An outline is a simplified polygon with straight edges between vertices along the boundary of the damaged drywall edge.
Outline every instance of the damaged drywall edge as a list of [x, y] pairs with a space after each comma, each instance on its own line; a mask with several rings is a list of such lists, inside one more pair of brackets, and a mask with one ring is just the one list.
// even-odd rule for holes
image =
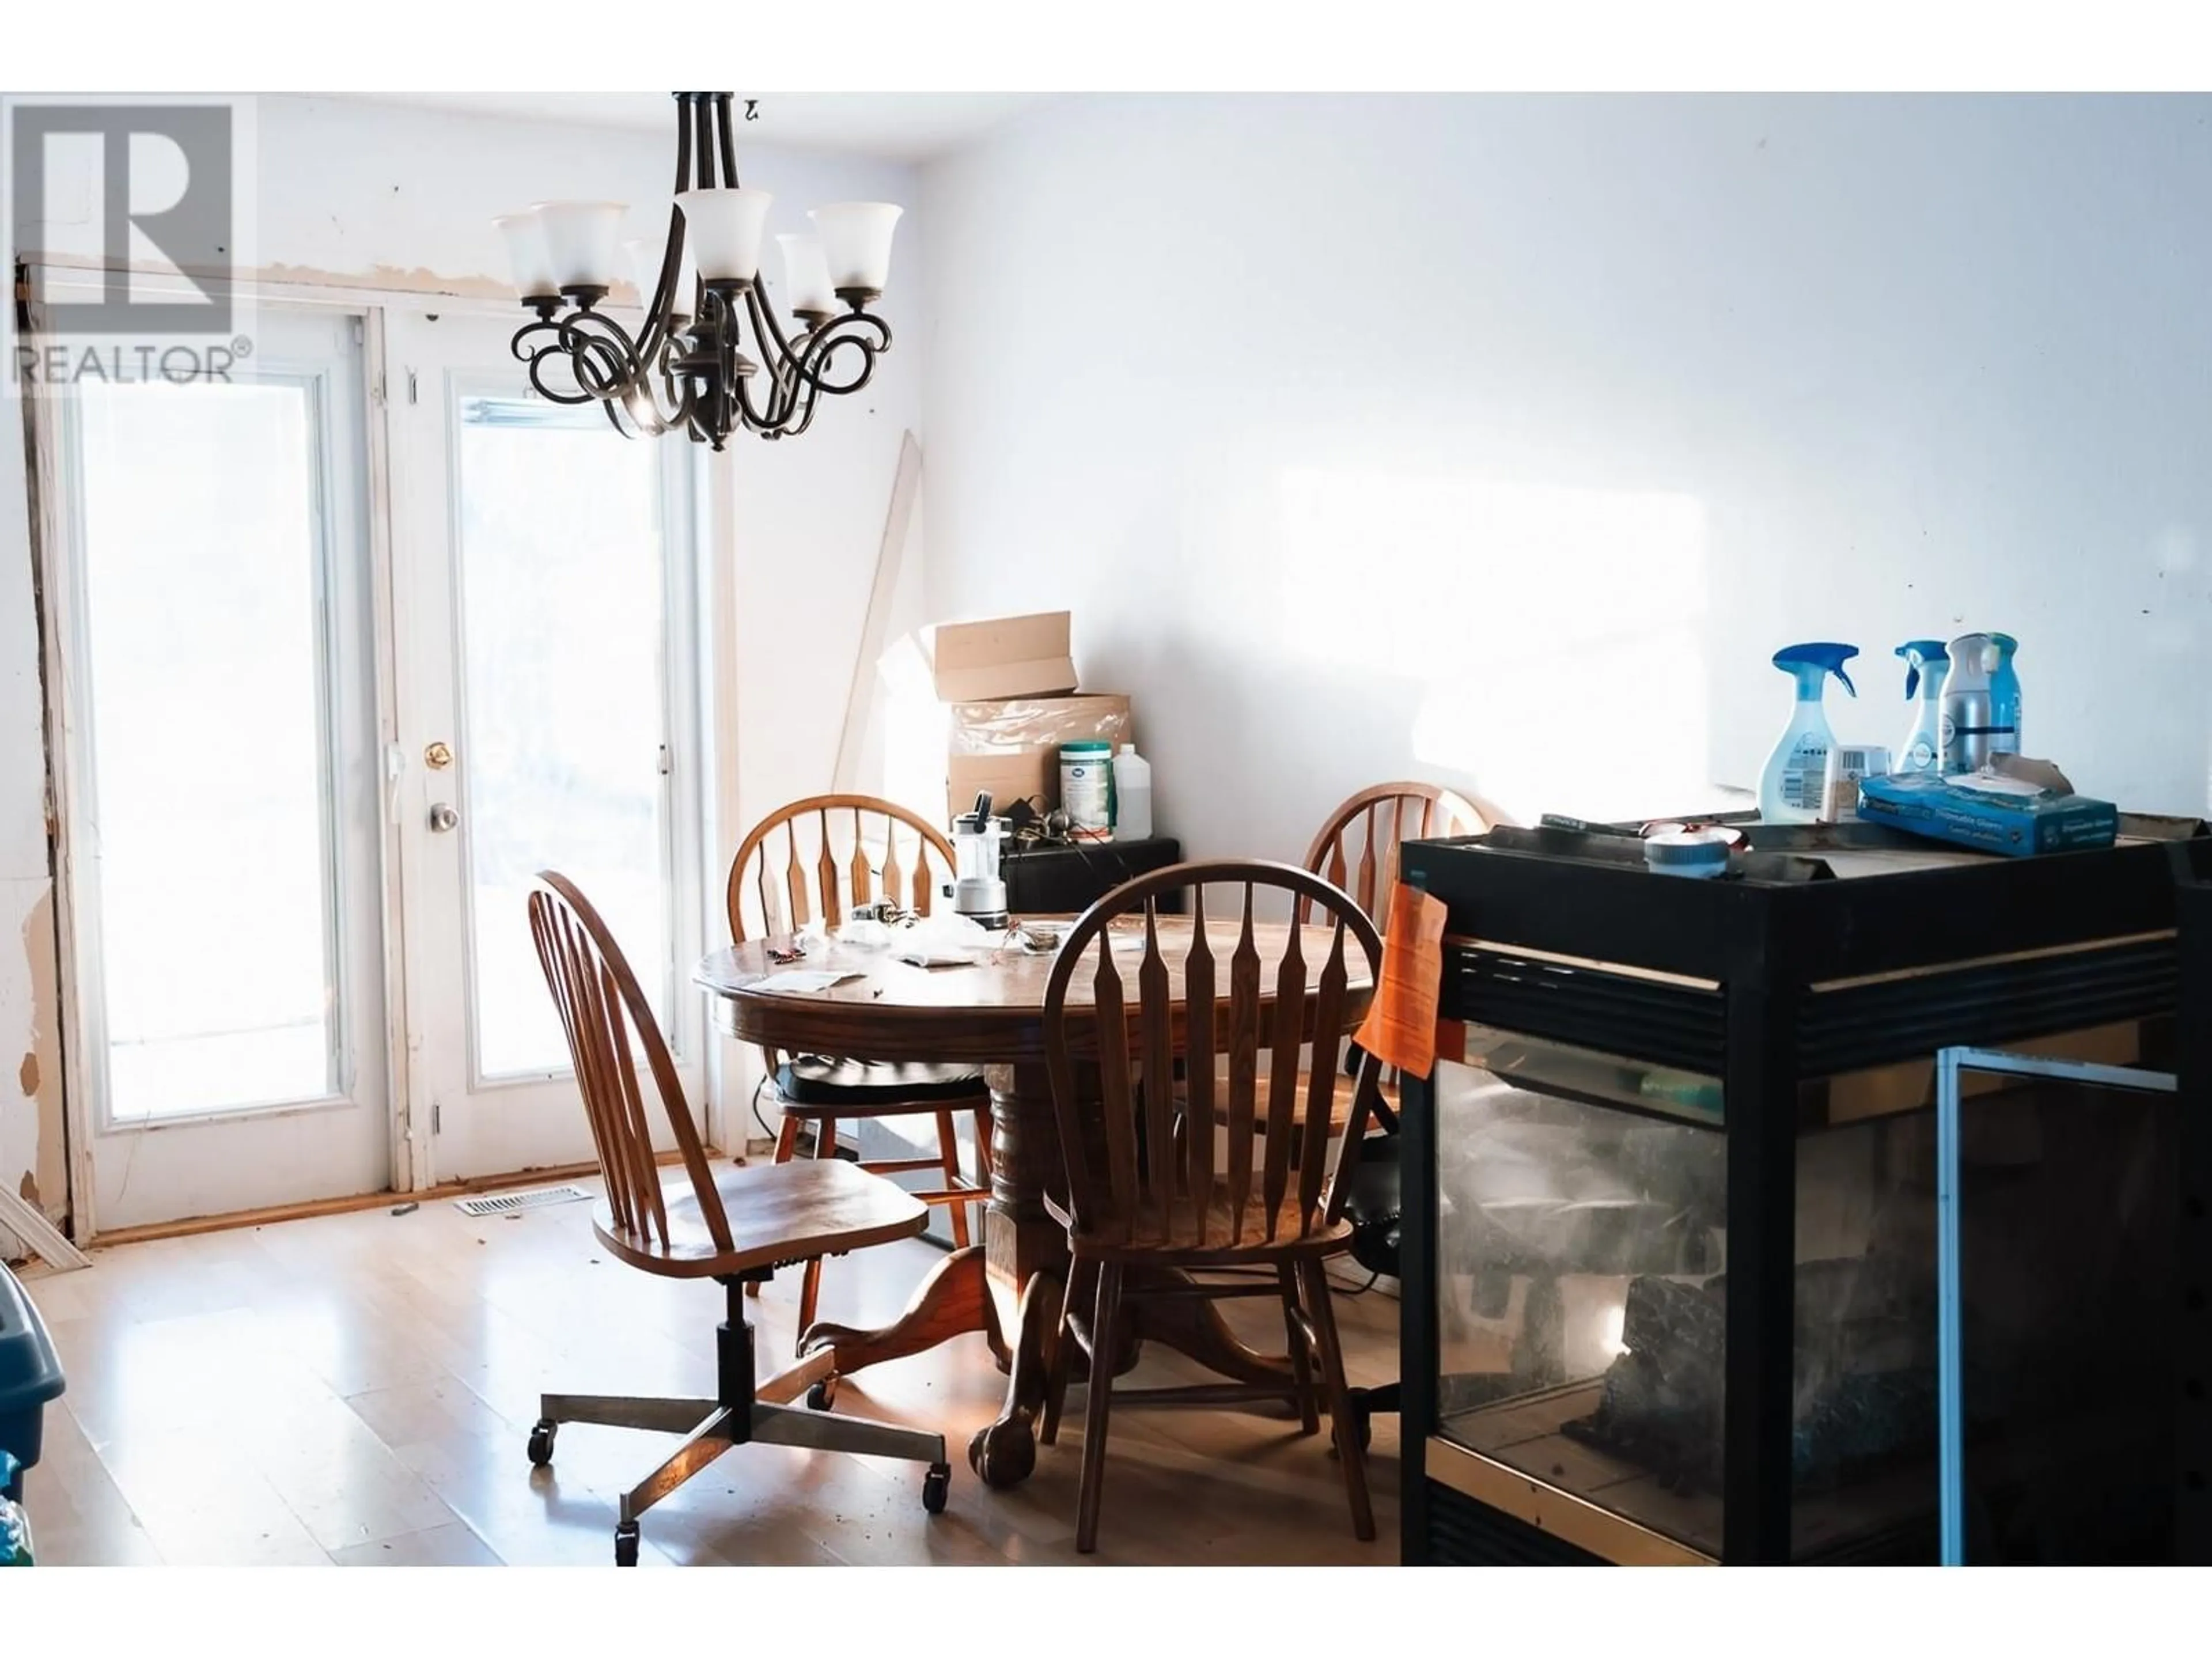
[[[60, 848], [58, 766], [58, 700], [49, 651], [50, 605], [47, 585], [53, 478], [52, 451], [40, 441], [40, 423], [49, 412], [43, 398], [27, 397], [22, 403], [22, 436], [29, 561], [45, 806], [46, 878], [24, 915], [21, 937], [30, 994], [29, 1044], [17, 1073], [24, 1097], [33, 1101], [32, 1166], [21, 1172], [21, 1200], [59, 1231], [70, 1227], [72, 1189], [63, 1019], [63, 945], [57, 901]], [[27, 286], [19, 280], [15, 295], [17, 327], [35, 333], [45, 321]], [[41, 1252], [50, 1261], [57, 1260], [52, 1249]]]
[[[487, 301], [519, 307], [515, 288], [507, 278], [478, 275], [448, 276], [420, 266], [410, 269], [380, 264], [363, 270], [347, 270], [280, 263], [248, 269], [142, 260], [127, 262], [120, 268], [149, 276], [180, 276], [206, 281], [292, 286], [320, 289], [349, 289], [408, 295]], [[72, 252], [23, 251], [15, 257], [27, 264], [57, 270], [104, 271], [118, 267], [100, 256]], [[634, 284], [617, 279], [612, 286], [602, 308], [641, 309], [645, 301]]]
[[58, 1226], [66, 1225], [68, 1157], [61, 1045], [59, 969], [52, 889], [50, 882], [27, 915], [21, 939], [29, 971], [33, 1020], [30, 1048], [22, 1058], [18, 1073], [24, 1096], [34, 1102], [35, 1143], [33, 1166], [21, 1175], [27, 1189], [18, 1194]]

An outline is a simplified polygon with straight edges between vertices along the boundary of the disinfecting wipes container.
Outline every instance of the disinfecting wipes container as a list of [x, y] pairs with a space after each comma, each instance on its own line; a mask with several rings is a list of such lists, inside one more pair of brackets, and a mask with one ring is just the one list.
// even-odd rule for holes
[[1105, 840], [1111, 830], [1112, 745], [1103, 741], [1080, 741], [1060, 747], [1060, 805], [1069, 817], [1071, 835], [1079, 839]]

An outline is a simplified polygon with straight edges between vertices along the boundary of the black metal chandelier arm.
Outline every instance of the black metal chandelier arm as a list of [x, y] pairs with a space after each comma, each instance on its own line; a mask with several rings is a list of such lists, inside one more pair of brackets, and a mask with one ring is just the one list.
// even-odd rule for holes
[[732, 398], [739, 422], [744, 428], [764, 436], [773, 435], [788, 417], [790, 412], [773, 380], [765, 404], [758, 406], [754, 404], [749, 377], [732, 377], [731, 384]]
[[[526, 325], [511, 340], [511, 354], [526, 364], [532, 387], [550, 402], [573, 406], [619, 397], [641, 368], [635, 348], [619, 325], [594, 313], [585, 312]], [[568, 384], [565, 386], [547, 380], [547, 366], [555, 362], [565, 368]]]
[[586, 392], [604, 401], [622, 396], [642, 372], [645, 360], [621, 325], [596, 312], [580, 312], [565, 319], [564, 344], [570, 356], [576, 381]]
[[[890, 348], [890, 330], [880, 319], [868, 313], [855, 313], [836, 319], [808, 337], [793, 371], [816, 391], [842, 396], [859, 391], [870, 382], [878, 356]], [[840, 354], [859, 353], [860, 362], [849, 380], [835, 380], [829, 371]]]
[[[525, 325], [511, 340], [511, 355], [526, 365], [530, 386], [541, 396], [554, 403], [573, 406], [597, 401], [590, 392], [580, 390], [565, 390], [547, 381], [544, 373], [549, 363], [568, 364], [571, 382], [574, 385], [574, 373], [565, 322], [547, 319]], [[536, 336], [544, 339], [533, 343]]]
[[[646, 308], [646, 336], [640, 343], [639, 356], [642, 362], [654, 361], [659, 348], [671, 333], [677, 287], [680, 280], [684, 225], [680, 210], [672, 206], [662, 264], [653, 293]], [[690, 124], [683, 118], [684, 105], [679, 101], [676, 174], [673, 194], [679, 195], [690, 186], [692, 162]]]
[[777, 323], [764, 283], [757, 283], [745, 295], [746, 309], [763, 356], [771, 386], [758, 419], [750, 422], [757, 429], [781, 428], [790, 416], [795, 398], [794, 369], [797, 359]]

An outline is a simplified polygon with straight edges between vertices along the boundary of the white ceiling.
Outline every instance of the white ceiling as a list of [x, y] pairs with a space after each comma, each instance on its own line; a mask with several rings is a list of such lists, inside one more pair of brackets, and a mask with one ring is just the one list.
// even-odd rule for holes
[[[739, 142], [921, 161], [957, 146], [1050, 94], [1034, 93], [817, 93], [757, 94], [758, 119], [744, 125]], [[671, 132], [674, 118], [672, 96], [665, 92], [376, 92], [319, 94], [473, 114], [654, 132]]]

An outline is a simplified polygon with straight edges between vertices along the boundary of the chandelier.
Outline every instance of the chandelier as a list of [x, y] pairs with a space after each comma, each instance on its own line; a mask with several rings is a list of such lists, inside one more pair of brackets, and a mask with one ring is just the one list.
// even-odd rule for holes
[[668, 232], [655, 264], [651, 243], [627, 244], [646, 316], [635, 337], [601, 308], [612, 289], [624, 203], [549, 202], [500, 219], [522, 304], [537, 314], [513, 337], [512, 349], [538, 393], [559, 404], [601, 404], [618, 432], [656, 436], [677, 428], [718, 451], [740, 428], [772, 440], [806, 430], [821, 396], [850, 394], [866, 386], [892, 337], [887, 324], [868, 310], [884, 289], [897, 205], [842, 202], [811, 210], [814, 233], [779, 234], [791, 321], [779, 323], [758, 265], [771, 194], [738, 182], [730, 93], [678, 92], [676, 182]]

